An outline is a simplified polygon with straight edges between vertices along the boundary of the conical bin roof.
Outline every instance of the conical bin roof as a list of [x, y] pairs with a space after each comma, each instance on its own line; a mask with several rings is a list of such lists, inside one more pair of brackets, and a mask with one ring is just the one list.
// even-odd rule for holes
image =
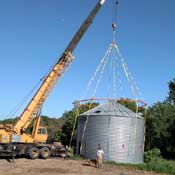
[[101, 104], [94, 108], [90, 110], [85, 112], [80, 115], [81, 117], [86, 116], [111, 116], [128, 117], [136, 117], [143, 118], [141, 113], [139, 113], [137, 114], [126, 107], [113, 100], [110, 100], [105, 103], [106, 104]]

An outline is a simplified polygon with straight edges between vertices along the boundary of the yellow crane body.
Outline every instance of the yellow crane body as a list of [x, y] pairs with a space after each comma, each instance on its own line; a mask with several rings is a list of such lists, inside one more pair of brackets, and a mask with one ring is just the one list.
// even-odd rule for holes
[[[106, 0], [99, 0], [98, 2], [89, 15], [80, 27], [68, 45], [56, 64], [53, 67], [48, 74], [44, 79], [41, 85], [20, 116], [14, 126], [10, 125], [0, 126], [0, 156], [9, 153], [15, 152], [17, 154], [24, 154], [28, 156], [33, 159], [39, 157], [46, 158], [53, 152], [52, 147], [54, 147], [46, 144], [48, 136], [46, 127], [40, 126], [40, 121], [41, 119], [39, 113], [41, 109], [43, 104], [52, 90], [56, 83], [72, 62], [74, 58], [73, 59], [72, 53], [75, 48], [86, 31], [88, 29], [97, 13], [102, 6]], [[30, 134], [26, 132], [29, 126], [33, 121], [33, 129]]]

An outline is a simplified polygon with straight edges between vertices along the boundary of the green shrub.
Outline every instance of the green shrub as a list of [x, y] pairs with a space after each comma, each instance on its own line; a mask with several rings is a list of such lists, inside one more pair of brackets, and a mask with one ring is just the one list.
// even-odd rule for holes
[[[132, 168], [142, 170], [151, 172], [164, 173], [168, 174], [175, 175], [175, 161], [172, 161], [160, 158], [156, 158], [156, 159], [153, 160], [155, 161], [151, 161], [147, 163], [139, 164], [124, 164], [118, 163], [111, 161], [105, 163], [115, 165], [117, 166], [118, 165], [126, 167], [132, 169]], [[157, 153], [158, 155], [158, 152]]]
[[175, 175], [175, 163], [174, 161], [170, 161], [163, 159], [157, 158], [157, 160], [155, 161], [138, 165], [138, 168], [143, 170], [152, 171], [159, 173], [165, 173]]
[[159, 149], [157, 148], [155, 148], [151, 150], [144, 153], [144, 158], [145, 162], [151, 162], [156, 161], [161, 157], [161, 153]]

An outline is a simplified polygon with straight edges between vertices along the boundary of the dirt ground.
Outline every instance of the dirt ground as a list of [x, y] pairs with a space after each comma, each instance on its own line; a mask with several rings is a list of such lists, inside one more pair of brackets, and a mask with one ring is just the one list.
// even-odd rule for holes
[[14, 163], [11, 162], [4, 159], [0, 159], [0, 175], [41, 175], [39, 174], [46, 175], [66, 175], [64, 174], [71, 175], [144, 175], [157, 175], [154, 173], [150, 173], [143, 171], [133, 169], [129, 169], [125, 167], [113, 165], [109, 165], [105, 164], [103, 169], [98, 169], [92, 166], [88, 166], [87, 162], [85, 161], [70, 160], [56, 159], [51, 159], [43, 160], [41, 159], [33, 160], [22, 158], [18, 159], [16, 159]]

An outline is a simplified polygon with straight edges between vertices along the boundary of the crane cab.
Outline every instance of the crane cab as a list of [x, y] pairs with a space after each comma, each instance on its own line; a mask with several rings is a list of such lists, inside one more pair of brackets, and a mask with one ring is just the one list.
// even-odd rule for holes
[[34, 138], [34, 140], [38, 140], [36, 141], [40, 143], [45, 143], [48, 137], [47, 128], [42, 126], [39, 126], [37, 133]]

